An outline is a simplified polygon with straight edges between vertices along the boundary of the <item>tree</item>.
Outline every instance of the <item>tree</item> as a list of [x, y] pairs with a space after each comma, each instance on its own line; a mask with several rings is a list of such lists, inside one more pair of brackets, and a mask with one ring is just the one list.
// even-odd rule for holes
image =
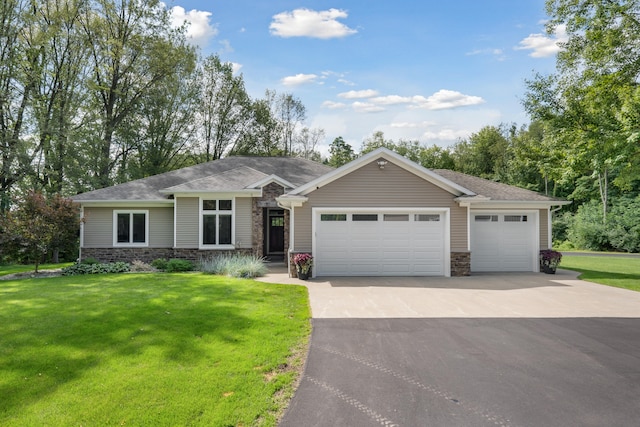
[[293, 149], [294, 137], [296, 132], [297, 126], [301, 124], [306, 118], [306, 108], [299, 98], [295, 98], [292, 94], [286, 93], [281, 95], [277, 98], [276, 107], [276, 117], [280, 124], [283, 155], [288, 156], [293, 154]]
[[337, 137], [330, 145], [329, 149], [330, 153], [330, 157], [328, 161], [328, 165], [335, 167], [339, 167], [355, 159], [356, 157], [355, 153], [350, 145], [346, 143], [342, 137]]
[[325, 137], [325, 133], [324, 129], [317, 128], [311, 129], [305, 127], [297, 134], [296, 141], [298, 146], [300, 147], [298, 152], [300, 156], [306, 159], [317, 160], [320, 158], [320, 154], [315, 150], [320, 141]]
[[34, 122], [37, 123], [39, 161], [35, 173], [35, 185], [43, 188], [49, 194], [60, 193], [65, 185], [67, 169], [67, 158], [74, 149], [70, 146], [76, 129], [80, 124], [77, 118], [81, 96], [84, 95], [83, 83], [88, 51], [80, 30], [79, 21], [82, 11], [87, 5], [85, 0], [46, 1], [38, 2], [30, 11], [26, 18], [29, 30], [25, 38], [31, 48], [39, 52], [38, 64], [32, 71], [34, 77], [35, 89], [32, 101]]
[[184, 58], [173, 75], [167, 77], [144, 93], [135, 112], [126, 118], [119, 134], [132, 147], [123, 166], [120, 170], [120, 180], [136, 179], [162, 173], [193, 164], [197, 147], [193, 141], [197, 133], [196, 114], [198, 105], [200, 85], [195, 76], [196, 55], [185, 48]]
[[204, 160], [207, 161], [219, 159], [230, 149], [236, 146], [243, 137], [250, 124], [250, 101], [245, 89], [242, 75], [234, 76], [231, 63], [223, 63], [217, 55], [211, 55], [204, 60], [200, 70], [200, 84], [201, 90], [198, 111], [201, 123], [201, 130], [205, 145]]
[[30, 173], [33, 154], [31, 143], [26, 136], [29, 132], [27, 119], [29, 102], [36, 87], [35, 78], [32, 71], [38, 62], [38, 51], [28, 47], [21, 33], [26, 24], [24, 20], [30, 4], [25, 0], [8, 0], [0, 2], [0, 163], [0, 214], [10, 207], [11, 191], [14, 185]]
[[455, 144], [453, 150], [453, 154], [456, 170], [469, 174], [478, 176], [489, 179], [500, 181], [506, 179], [506, 170], [510, 156], [509, 141], [506, 135], [509, 132], [504, 124], [499, 127], [491, 126], [486, 126], [476, 133], [472, 134], [468, 140], [462, 140]]
[[65, 247], [76, 241], [80, 220], [77, 207], [69, 200], [57, 195], [47, 200], [42, 193], [31, 191], [16, 202], [16, 208], [6, 213], [0, 227], [3, 233], [2, 242], [4, 251], [15, 258], [29, 260], [35, 263], [35, 273], [41, 261], [48, 253], [53, 252], [54, 263], [58, 261], [58, 252]]
[[96, 113], [93, 121], [96, 125], [93, 131], [97, 138], [86, 142], [97, 149], [87, 157], [87, 165], [91, 167], [97, 187], [104, 187], [112, 184], [112, 173], [119, 162], [125, 168], [127, 163], [121, 161], [133, 147], [125, 143], [118, 144], [118, 135], [126, 118], [136, 111], [145, 93], [176, 72], [183, 58], [182, 29], [171, 30], [168, 13], [156, 0], [94, 0], [83, 16], [82, 23], [91, 50], [90, 61], [92, 80], [89, 84], [92, 95], [86, 108]]
[[266, 90], [264, 98], [252, 101], [250, 105], [249, 114], [249, 128], [242, 136], [235, 147], [232, 148], [230, 154], [239, 155], [276, 156], [285, 154], [284, 153], [280, 144], [280, 139], [282, 130], [281, 123], [276, 119], [275, 112], [276, 95], [275, 91]]
[[603, 211], [603, 221], [607, 222], [607, 211], [610, 200], [610, 183], [625, 189], [637, 176], [632, 176], [637, 170], [632, 161], [640, 152], [633, 130], [626, 126], [625, 106], [634, 105], [633, 97], [640, 73], [640, 0], [618, 0], [601, 1], [593, 0], [547, 0], [547, 12], [551, 18], [546, 28], [551, 33], [561, 26], [566, 29], [568, 38], [557, 58], [557, 72], [550, 76], [537, 75], [527, 83], [528, 89], [524, 102], [525, 108], [534, 119], [542, 121], [547, 132], [546, 139], [565, 154], [557, 173], [565, 181], [580, 181], [581, 177], [590, 176], [596, 184]]

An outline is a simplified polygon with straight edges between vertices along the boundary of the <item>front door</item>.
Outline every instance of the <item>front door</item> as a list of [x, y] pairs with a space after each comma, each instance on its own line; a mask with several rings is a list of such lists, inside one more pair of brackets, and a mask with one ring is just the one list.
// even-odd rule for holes
[[267, 209], [267, 229], [265, 234], [266, 236], [266, 256], [277, 255], [283, 255], [285, 250], [284, 245], [284, 227], [285, 221], [283, 209]]

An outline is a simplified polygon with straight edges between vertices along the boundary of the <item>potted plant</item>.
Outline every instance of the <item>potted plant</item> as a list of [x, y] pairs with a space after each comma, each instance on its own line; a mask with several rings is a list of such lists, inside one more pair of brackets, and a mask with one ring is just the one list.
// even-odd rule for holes
[[540, 250], [540, 257], [539, 255], [540, 263], [540, 267], [543, 272], [547, 274], [555, 274], [557, 266], [561, 263], [562, 255], [560, 252], [550, 249]]
[[313, 258], [311, 254], [307, 253], [301, 253], [294, 255], [293, 260], [297, 273], [299, 279], [303, 280], [307, 280], [309, 277], [313, 263]]

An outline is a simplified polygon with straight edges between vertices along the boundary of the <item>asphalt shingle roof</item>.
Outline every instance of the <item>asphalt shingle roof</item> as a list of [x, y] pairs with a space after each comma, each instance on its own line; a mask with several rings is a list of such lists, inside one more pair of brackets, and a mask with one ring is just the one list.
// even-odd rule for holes
[[433, 172], [470, 190], [478, 196], [488, 197], [492, 200], [507, 201], [544, 201], [544, 202], [561, 200], [556, 198], [545, 196], [533, 191], [524, 189], [510, 185], [481, 178], [450, 170], [442, 169], [434, 169]]
[[[291, 157], [245, 157], [239, 156], [221, 159], [121, 184], [80, 194], [71, 198], [75, 201], [105, 201], [128, 200], [151, 201], [166, 200], [169, 196], [160, 192], [161, 190], [181, 185], [196, 186], [210, 179], [210, 183], [216, 183], [226, 185], [238, 185], [242, 182], [248, 181], [245, 186], [269, 175], [275, 175], [289, 182], [295, 186], [299, 186], [331, 171], [332, 168], [306, 159]], [[224, 188], [220, 189], [208, 187], [208, 191], [224, 191]], [[235, 169], [237, 174], [231, 173]], [[232, 179], [229, 175], [235, 175]]]

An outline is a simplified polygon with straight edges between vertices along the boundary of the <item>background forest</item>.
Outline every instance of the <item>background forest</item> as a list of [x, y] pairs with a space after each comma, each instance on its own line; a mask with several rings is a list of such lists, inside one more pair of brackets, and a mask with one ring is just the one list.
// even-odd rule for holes
[[[382, 132], [375, 133], [354, 149], [339, 136], [306, 127], [306, 107], [292, 94], [267, 90], [261, 99], [252, 99], [245, 90], [243, 77], [215, 55], [204, 57], [185, 39], [186, 28], [172, 28], [166, 6], [153, 0], [0, 0], [0, 215], [11, 211], [15, 200], [32, 192], [67, 196], [231, 155], [300, 156], [338, 166], [383, 145], [429, 168], [446, 168], [572, 200], [572, 204], [555, 215], [554, 240], [557, 247], [640, 252], [640, 39], [640, 0], [547, 0], [548, 33], [563, 25], [569, 38], [558, 55], [555, 74], [531, 76], [521, 100], [532, 121], [527, 125], [507, 124], [487, 126], [450, 147], [426, 146], [417, 141], [387, 140]], [[332, 140], [329, 158], [322, 158], [317, 146], [327, 138]]]

